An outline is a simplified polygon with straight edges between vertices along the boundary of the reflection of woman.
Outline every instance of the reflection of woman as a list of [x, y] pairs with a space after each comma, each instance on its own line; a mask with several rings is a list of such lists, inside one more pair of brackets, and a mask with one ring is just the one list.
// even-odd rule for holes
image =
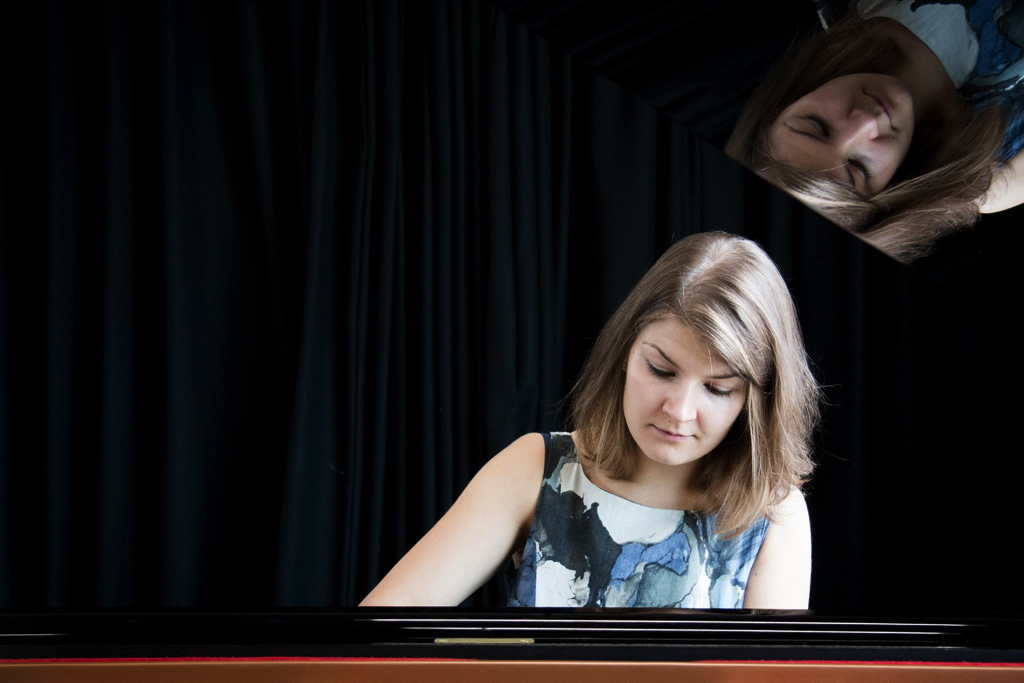
[[460, 603], [512, 556], [517, 562], [510, 605], [535, 606], [807, 607], [810, 574], [810, 542], [807, 510], [798, 488], [810, 471], [809, 435], [817, 413], [817, 388], [807, 365], [794, 307], [784, 282], [769, 258], [753, 242], [723, 233], [701, 233], [675, 243], [645, 275], [602, 330], [572, 396], [573, 433], [529, 434], [516, 440], [483, 467], [440, 521], [419, 541], [366, 598], [362, 605], [452, 605]]
[[901, 0], [858, 0], [847, 15], [789, 53], [752, 96], [726, 148], [731, 155], [899, 259], [910, 260], [922, 254], [943, 233], [975, 222], [980, 212], [998, 211], [1024, 201], [1024, 174], [1018, 175], [1018, 152], [1024, 139], [1017, 119], [1024, 90], [1020, 83], [1024, 67], [1021, 51], [1004, 32], [1024, 27], [1024, 18], [999, 6], [1013, 3], [978, 3], [968, 9], [956, 3]]

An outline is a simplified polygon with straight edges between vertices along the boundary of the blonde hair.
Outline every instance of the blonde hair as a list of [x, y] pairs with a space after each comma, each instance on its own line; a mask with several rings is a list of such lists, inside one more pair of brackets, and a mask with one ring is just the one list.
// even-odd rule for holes
[[784, 281], [770, 258], [754, 242], [722, 232], [695, 233], [671, 246], [651, 267], [602, 329], [571, 395], [571, 416], [581, 454], [615, 479], [630, 478], [640, 452], [623, 415], [624, 366], [633, 343], [647, 324], [672, 317], [691, 330], [749, 384], [745, 407], [720, 445], [699, 460], [696, 480], [716, 517], [716, 532], [729, 537], [739, 533], [804, 482], [814, 468], [810, 456], [810, 435], [818, 415], [818, 387], [809, 369], [794, 305]]
[[979, 216], [977, 202], [988, 190], [1002, 144], [1004, 123], [1000, 109], [993, 106], [973, 111], [961, 102], [955, 107], [955, 134], [926, 121], [917, 126], [907, 155], [888, 187], [868, 198], [823, 173], [803, 171], [774, 159], [767, 132], [782, 111], [796, 100], [835, 78], [853, 73], [884, 72], [898, 57], [898, 49], [891, 39], [872, 29], [880, 19], [862, 19], [852, 11], [828, 29], [791, 48], [751, 96], [726, 146], [726, 153], [836, 222], [902, 262], [909, 262], [926, 254], [938, 238], [957, 229], [975, 224]]

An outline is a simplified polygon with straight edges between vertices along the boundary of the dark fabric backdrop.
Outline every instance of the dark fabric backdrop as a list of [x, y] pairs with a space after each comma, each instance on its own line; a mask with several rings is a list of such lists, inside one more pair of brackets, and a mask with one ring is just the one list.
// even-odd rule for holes
[[610, 78], [703, 138], [723, 147], [748, 97], [778, 56], [800, 37], [821, 27], [812, 0], [773, 0], [769, 2], [679, 2], [675, 0], [632, 0], [628, 2], [606, 2], [602, 0], [493, 0], [495, 4], [512, 20], [547, 38], [563, 52]]
[[[22, 105], [4, 114], [12, 150], [4, 157], [0, 268], [0, 608], [337, 606], [354, 604], [440, 515], [483, 462], [522, 432], [563, 428], [560, 404], [601, 324], [668, 243], [694, 231], [724, 229], [750, 235], [775, 257], [797, 300], [808, 348], [829, 399], [817, 444], [819, 471], [808, 492], [816, 543], [812, 604], [825, 611], [946, 608], [990, 613], [1021, 602], [999, 561], [1013, 505], [1011, 463], [1000, 478], [964, 462], [999, 450], [1015, 412], [1009, 378], [977, 372], [982, 360], [1012, 353], [993, 320], [971, 302], [1010, 278], [975, 241], [914, 269], [903, 269], [735, 166], [685, 127], [482, 2], [377, 2], [341, 6], [331, 2], [49, 3], [43, 53], [27, 52], [13, 78]], [[489, 585], [474, 604], [493, 604], [498, 591]], [[981, 587], [994, 580], [1003, 590], [989, 601]]]

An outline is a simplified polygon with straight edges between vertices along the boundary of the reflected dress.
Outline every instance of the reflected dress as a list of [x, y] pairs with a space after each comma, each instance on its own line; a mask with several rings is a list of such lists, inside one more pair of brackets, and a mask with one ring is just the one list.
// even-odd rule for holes
[[[1024, 0], [976, 0], [971, 2], [939, 0], [853, 0], [852, 5], [858, 14], [865, 19], [884, 17], [897, 21], [919, 38], [938, 58], [953, 84], [968, 103], [976, 108], [997, 102], [1004, 109], [1006, 124], [1001, 160], [1008, 161], [1018, 154], [1024, 146]], [[842, 16], [851, 4], [845, 0], [818, 0], [819, 19], [826, 28]]]

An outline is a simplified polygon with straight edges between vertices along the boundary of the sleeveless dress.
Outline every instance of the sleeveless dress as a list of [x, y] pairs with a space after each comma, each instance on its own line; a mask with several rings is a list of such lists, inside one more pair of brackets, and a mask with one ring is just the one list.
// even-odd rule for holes
[[586, 478], [569, 432], [544, 433], [545, 443], [544, 477], [530, 533], [510, 575], [508, 606], [741, 608], [748, 576], [768, 528], [768, 520], [762, 517], [733, 539], [724, 539], [713, 533], [715, 515], [645, 506], [604, 491]]

